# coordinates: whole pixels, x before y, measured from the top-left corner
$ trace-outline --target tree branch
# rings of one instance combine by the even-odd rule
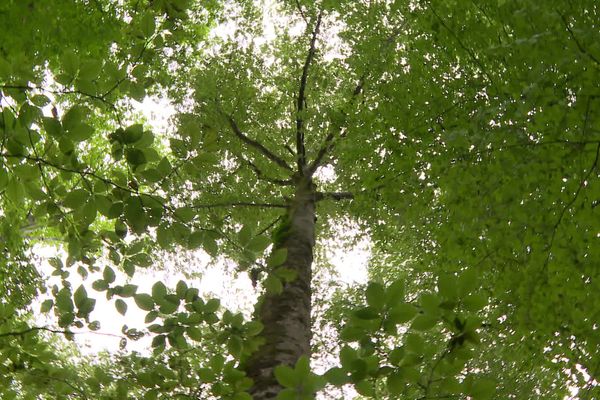
[[[264,203],[242,202],[222,202],[224,203],[204,204],[196,204],[192,206],[192,208],[201,209],[205,209],[223,207],[251,207],[274,208],[287,208],[288,206],[284,204],[270,203]]]
[[[600,142],[596,148],[596,152],[594,160],[592,164],[584,177],[582,178],[574,195],[571,199],[562,209],[557,220],[554,224],[551,237],[547,247],[547,253],[543,268],[543,272],[546,270],[550,259],[551,252],[558,229],[567,211],[571,208],[578,198],[581,191],[586,185],[590,177],[594,170],[598,167],[598,163],[600,159]]]
[[[296,6],[302,18],[307,25],[308,25],[308,21],[304,12],[298,0],[295,0]]]
[[[317,192],[316,195],[316,201],[327,200],[329,199],[339,201],[348,199],[351,200],[355,198],[354,194],[350,192]]]
[[[296,143],[297,165],[298,171],[300,175],[304,175],[304,168],[306,165],[306,159],[304,137],[304,118],[303,113],[306,101],[306,87],[309,68],[316,51],[316,41],[322,19],[322,9],[318,14],[315,26],[311,37],[309,50],[303,67],[299,90],[297,99],[296,130]]]
[[[344,118],[343,119],[342,123],[338,126],[336,130],[330,130],[317,154],[315,158],[308,168],[308,175],[312,176],[318,167],[321,166],[327,154],[330,153],[334,146],[333,141],[335,137],[336,132],[341,133],[341,132],[346,121],[347,116],[346,112],[342,112]],[[358,83],[353,91],[352,96],[349,102],[351,106],[357,97],[362,93],[366,76],[365,72],[359,79]]]
[[[282,186],[288,186],[293,185],[293,181],[289,179],[286,180],[267,177],[264,174],[256,165],[249,160],[245,159],[244,157],[240,157],[241,159],[247,163],[254,172],[259,180],[263,180],[268,182]]]
[[[447,25],[444,19],[443,20],[432,6],[431,10],[433,14],[440,23],[451,35],[456,40],[459,45],[468,55],[472,60],[479,68],[485,77],[493,86],[497,86],[491,76],[488,72],[487,69],[481,61],[471,49],[467,47],[457,34]]]
[[[45,331],[49,332],[54,333],[69,335],[76,333],[71,331],[65,330],[56,330],[51,328],[45,327],[32,327],[19,331],[15,331],[0,333],[0,337],[17,336],[22,336],[34,332],[41,331]]]
[[[256,149],[262,154],[269,159],[284,169],[293,172],[293,169],[281,158],[273,153],[260,143],[248,137],[242,133],[235,121],[229,114],[226,117],[232,130],[237,137],[243,142],[252,147]]]
[[[563,23],[571,38],[575,43],[580,52],[586,56],[591,60],[598,66],[600,66],[600,60],[588,51],[581,43],[575,35],[568,22],[565,16],[558,11],[556,11],[559,15]]]

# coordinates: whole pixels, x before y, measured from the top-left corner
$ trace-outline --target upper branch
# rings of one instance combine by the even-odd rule
[[[266,157],[281,167],[289,171],[293,171],[293,169],[287,164],[285,160],[276,155],[269,150],[263,145],[259,142],[252,139],[243,134],[231,116],[227,115],[227,118],[232,130],[237,137],[245,143],[252,147],[256,149]]]
[[[243,161],[247,163],[249,167],[253,170],[259,180],[263,180],[280,186],[289,186],[293,185],[293,181],[290,179],[285,180],[283,179],[278,179],[265,176],[265,175],[254,163],[249,160],[245,159],[244,157],[240,157]]]
[[[344,121],[335,129],[330,130],[322,146],[319,150],[315,158],[308,168],[308,172],[309,176],[312,176],[318,167],[322,165],[325,157],[333,148],[333,141],[335,137],[336,132],[339,132],[340,134],[347,115],[343,111]],[[358,83],[353,92],[350,101],[352,105],[355,100],[362,92],[364,85],[365,78],[366,74],[363,74],[360,78]]]
[[[309,68],[316,51],[316,41],[322,19],[322,11],[318,14],[315,27],[312,33],[309,50],[303,67],[299,90],[297,100],[296,129],[296,147],[298,172],[302,175],[304,174],[304,168],[306,164],[306,158],[304,142],[304,118],[303,113],[306,101],[306,86]]]

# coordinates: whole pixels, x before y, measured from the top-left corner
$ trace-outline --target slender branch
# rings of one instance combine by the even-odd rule
[[[106,104],[115,111],[117,111],[116,106],[111,102],[107,100],[103,96],[91,94],[80,90],[53,90],[41,87],[42,86],[16,85],[0,85],[0,89],[11,89],[25,91],[31,91],[38,90],[43,91],[49,93],[60,95],[67,94],[77,94],[82,95],[101,102]]]
[[[479,68],[487,80],[494,86],[496,85],[490,74],[487,71],[487,69],[472,50],[466,46],[460,38],[446,23],[438,14],[432,6],[430,9],[436,18],[440,23],[451,35],[456,40],[459,45],[469,56]]]
[[[317,192],[316,195],[316,201],[326,200],[329,199],[339,201],[347,199],[351,200],[355,198],[354,194],[350,192]]]
[[[263,203],[241,202],[222,202],[224,203],[204,204],[196,204],[192,206],[192,208],[201,209],[206,209],[222,207],[250,207],[273,208],[288,208],[288,206],[284,204],[270,203]]]
[[[327,154],[330,153],[334,146],[333,140],[334,140],[336,132],[340,134],[340,135],[346,120],[347,116],[346,112],[342,112],[344,119],[341,124],[337,127],[337,130],[330,130],[317,154],[315,158],[308,168],[308,175],[312,176],[318,167],[321,166]],[[360,77],[356,86],[353,91],[352,96],[349,103],[352,105],[357,97],[361,94],[365,83],[366,74],[364,74]]]
[[[566,213],[573,205],[576,201],[581,191],[586,185],[589,178],[598,165],[600,158],[600,142],[596,149],[595,159],[594,160],[586,175],[582,178],[574,195],[571,199],[562,209],[557,220],[554,224],[550,241],[547,247],[548,252],[544,263],[543,270],[546,270],[549,262],[552,248],[559,227]]]
[[[289,179],[286,180],[267,177],[264,174],[254,163],[249,160],[245,159],[244,157],[240,157],[241,159],[247,163],[254,172],[259,180],[263,180],[268,182],[282,186],[288,186],[293,185],[293,181]]]
[[[575,35],[568,22],[565,16],[557,10],[557,12],[561,18],[562,21],[571,38],[575,43],[580,52],[585,55],[589,58],[596,64],[600,67],[600,60],[597,58],[586,49],[585,49],[581,43]]]
[[[68,330],[56,330],[51,328],[45,327],[32,327],[19,331],[15,331],[0,333],[0,337],[17,336],[22,336],[34,332],[41,331],[45,331],[53,333],[69,335],[76,333]]]
[[[282,218],[283,216],[279,215],[281,216],[278,217],[269,224],[259,232],[255,235],[258,236],[259,236],[265,233],[271,228],[277,224]]]
[[[316,51],[316,42],[322,19],[322,9],[318,14],[315,26],[311,37],[309,50],[303,67],[299,90],[297,98],[296,129],[296,142],[297,164],[298,171],[300,175],[304,175],[304,169],[306,165],[306,158],[304,136],[304,117],[303,113],[306,102],[306,87],[309,68]]]
[[[308,20],[298,0],[295,0],[296,6],[302,18],[307,25],[308,25]]]
[[[287,144],[285,144],[284,147],[291,155],[295,157],[296,155],[296,154],[291,147]]]
[[[429,374],[426,385],[424,388],[424,398],[427,398],[428,396],[431,385],[433,382],[433,378],[435,371],[439,366],[444,358],[450,353],[450,349],[445,349],[443,352],[433,365]]]
[[[126,336],[111,333],[94,331],[91,330],[87,331],[79,331],[63,330],[59,330],[43,326],[35,326],[37,327],[32,327],[19,331],[15,331],[0,333],[0,337],[18,336],[22,336],[31,333],[39,331],[44,331],[57,334],[70,335],[92,334],[97,335],[108,336],[118,338],[122,338]]]
[[[74,384],[70,383],[68,380],[59,378],[60,377],[53,376],[48,374],[47,372],[42,374],[34,372],[32,375],[37,377],[40,379],[45,379],[54,381],[59,382],[66,385],[70,387],[74,390],[79,393],[80,397],[87,400],[89,398],[83,389],[82,389]]]
[[[235,121],[231,116],[227,115],[227,119],[235,135],[243,142],[252,147],[253,147],[266,157],[284,169],[290,171],[294,170],[281,158],[273,153],[260,143],[248,137],[242,133]]]
[[[31,156],[25,155],[19,155],[4,153],[0,153],[0,157],[9,158],[20,158],[39,163],[49,166],[62,171],[77,174],[83,176],[89,176],[122,190],[129,192],[133,194],[139,195],[140,193],[136,191],[125,186],[119,185],[119,184],[101,176],[100,176],[93,172],[74,169],[62,166],[51,162],[40,157]]]

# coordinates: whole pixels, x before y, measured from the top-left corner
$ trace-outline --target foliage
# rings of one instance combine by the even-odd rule
[[[583,400],[596,397],[600,362],[598,324],[600,157],[600,47],[598,5],[591,1],[576,2],[519,0],[453,1],[282,1],[270,9],[241,2],[174,0],[6,1],[0,6],[0,88],[0,235],[4,257],[0,265],[0,374],[2,399],[65,398],[136,399],[191,398],[251,399],[244,365],[264,342],[259,320],[227,309],[183,280],[171,288],[158,280],[146,294],[134,283],[140,269],[152,268],[160,255],[202,250],[211,257],[235,261],[238,273],[249,273],[261,292],[257,305],[299,278],[287,265],[288,252],[279,247],[289,236],[291,223],[286,212],[299,180],[295,167],[303,158],[315,174],[318,238],[334,237],[343,221],[352,221],[372,244],[368,284],[343,287],[316,307],[315,336],[333,331],[326,356],[330,364],[321,374],[311,369],[308,355],[275,369],[280,399],[303,399],[351,388],[364,398],[561,399],[577,388]],[[61,338],[71,339],[84,329],[99,334],[95,303],[104,294],[124,316],[135,306],[146,314],[145,328],[123,327],[121,353],[86,358]],[[137,102],[155,94],[169,96],[177,111],[171,131],[157,132],[134,112]],[[44,285],[35,266],[35,246],[58,245],[57,256],[49,260],[57,285]],[[152,348],[143,354],[127,351],[128,341],[150,336]],[[220,22],[233,26],[227,37],[208,34]],[[270,10],[275,37],[262,23]],[[56,322],[43,326],[41,314],[52,316]],[[46,294],[40,305],[31,302],[39,292]]]

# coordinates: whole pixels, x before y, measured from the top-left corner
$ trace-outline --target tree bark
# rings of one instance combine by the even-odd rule
[[[282,266],[295,270],[298,277],[290,283],[284,283],[283,292],[277,295],[265,293],[257,306],[256,316],[264,325],[262,336],[266,342],[246,361],[244,368],[247,374],[255,382],[250,392],[254,400],[274,399],[282,389],[275,379],[273,371],[276,366],[283,365],[293,366],[302,354],[310,357],[311,325],[311,286],[313,251],[315,240],[315,212],[316,192],[311,178],[303,178],[298,180],[294,197],[291,201],[287,216],[290,225],[289,232],[283,241],[276,244],[278,249],[287,248],[287,257]]]

